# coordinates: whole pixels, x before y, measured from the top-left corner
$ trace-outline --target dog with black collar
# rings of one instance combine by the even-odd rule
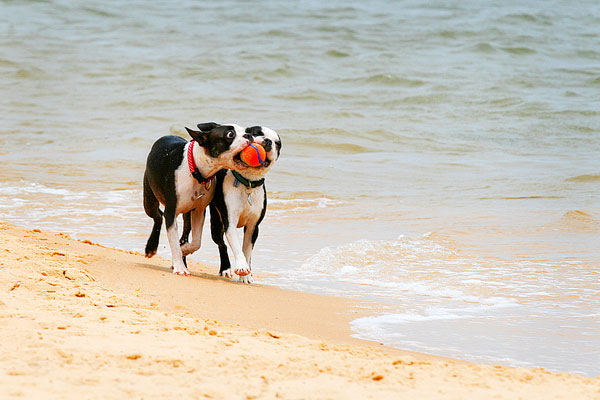
[[[222,125],[212,122],[198,125],[199,132],[185,127],[193,140],[189,142],[178,136],[164,136],[155,142],[147,158],[146,168],[143,183],[144,208],[147,215],[155,221],[145,249],[145,255],[149,258],[155,255],[158,246],[163,216],[166,224],[167,235],[171,251],[173,274],[191,276],[184,257],[200,248],[206,208],[213,199],[216,185],[215,175],[223,168],[245,170],[248,166],[240,160],[240,152],[252,142],[252,135],[236,124]],[[183,212],[186,216],[192,232],[192,242],[179,243],[176,217]],[[159,204],[164,205],[164,212],[159,208]]]
[[[253,142],[261,144],[265,150],[266,154],[264,162],[259,167],[249,167],[243,171],[237,170],[223,170],[217,173],[215,194],[210,205],[211,232],[213,241],[218,245],[220,256],[220,275],[225,277],[232,278],[234,273],[239,276],[239,282],[249,283],[253,281],[251,269],[251,254],[259,233],[259,226],[265,215],[267,207],[267,194],[265,184],[265,176],[279,158],[282,145],[279,135],[272,129],[260,126],[256,126],[245,129],[246,133],[251,135]],[[234,267],[232,268],[225,243],[223,239],[224,234],[233,252]],[[235,228],[244,228],[243,243],[240,242]]]

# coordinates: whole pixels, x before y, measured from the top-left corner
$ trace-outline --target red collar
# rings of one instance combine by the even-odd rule
[[[188,146],[187,156],[188,164],[190,172],[195,179],[201,184],[208,184],[215,178],[215,174],[207,178],[203,177],[196,165],[193,156],[193,149],[195,142],[193,139]]]

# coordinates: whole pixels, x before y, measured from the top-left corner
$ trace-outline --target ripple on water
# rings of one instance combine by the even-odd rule
[[[574,182],[589,183],[600,182],[600,174],[583,174],[585,175],[580,175],[566,179],[567,182]]]
[[[500,47],[501,50],[511,54],[518,55],[526,55],[535,54],[536,50],[531,48],[525,47]]]

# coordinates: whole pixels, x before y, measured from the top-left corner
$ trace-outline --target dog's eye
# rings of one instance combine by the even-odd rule
[[[228,139],[232,139],[235,138],[236,135],[234,131],[228,131],[226,134],[226,138]]]

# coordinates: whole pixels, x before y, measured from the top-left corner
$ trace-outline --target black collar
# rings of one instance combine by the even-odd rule
[[[259,180],[253,181],[251,181],[245,178],[235,170],[231,170],[233,174],[236,179],[236,181],[241,183],[245,186],[250,189],[258,187],[264,184],[265,179],[263,178]]]
[[[205,179],[197,168],[190,174],[196,179],[198,183],[207,185],[207,189],[209,187],[211,183],[215,178],[214,174],[213,176]]]

